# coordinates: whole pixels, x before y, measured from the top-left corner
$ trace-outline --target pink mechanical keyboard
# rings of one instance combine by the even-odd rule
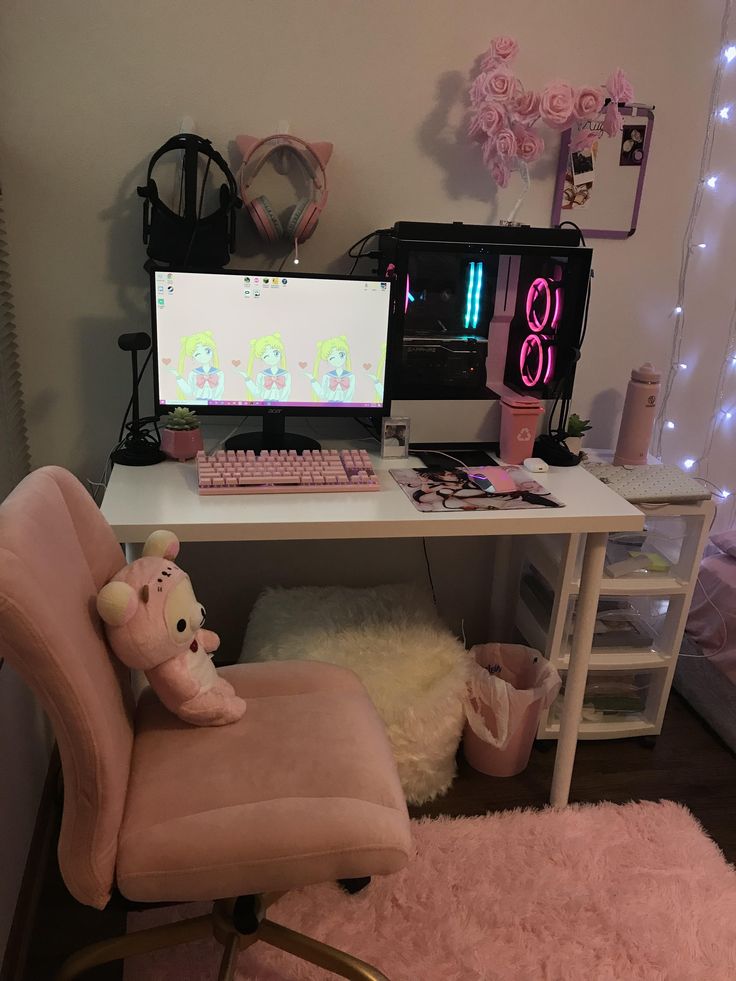
[[[339,450],[272,451],[218,451],[208,456],[202,450],[196,455],[199,495],[231,495],[277,493],[352,492],[377,491],[380,487],[368,453],[363,450],[347,450]]]

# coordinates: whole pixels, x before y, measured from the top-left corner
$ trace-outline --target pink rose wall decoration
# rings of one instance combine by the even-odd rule
[[[519,46],[515,39],[507,36],[499,36],[492,39],[487,50],[480,59],[480,71],[471,84],[469,91],[471,110],[468,132],[469,138],[481,144],[483,161],[492,178],[500,188],[508,186],[512,172],[517,170],[528,185],[528,167],[542,156],[545,147],[544,138],[534,129],[540,122],[554,130],[565,130],[576,124],[600,118],[603,112],[602,130],[605,135],[613,137],[621,131],[621,117],[617,103],[631,102],[634,97],[633,89],[623,70],[618,68],[611,72],[604,86],[585,86],[576,88],[566,81],[553,81],[538,91],[526,89],[510,67],[518,54]],[[571,151],[590,152],[601,130],[577,129],[571,144]]]

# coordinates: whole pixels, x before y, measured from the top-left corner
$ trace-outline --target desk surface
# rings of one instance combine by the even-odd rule
[[[385,460],[371,453],[381,486],[380,492],[333,494],[244,495],[199,497],[194,463],[168,462],[146,468],[115,466],[102,505],[102,512],[121,542],[143,542],[154,529],[168,528],[183,541],[244,541],[486,536],[641,530],[644,520],[643,514],[581,468],[551,468],[549,472],[533,476],[565,504],[565,508],[464,513],[426,513],[418,512],[387,471],[405,466],[422,467],[419,459]],[[324,448],[331,448],[330,441],[324,440]],[[347,440],[331,446],[346,446]]]

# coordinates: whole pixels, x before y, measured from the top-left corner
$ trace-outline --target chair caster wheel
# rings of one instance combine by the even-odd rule
[[[649,749],[654,749],[657,744],[657,737],[654,735],[645,735],[639,737],[639,744],[643,747]]]
[[[234,904],[232,914],[233,925],[239,934],[247,936],[256,933],[259,927],[260,921],[257,908],[257,901],[258,897],[254,895],[245,895],[237,898]]]
[[[359,892],[368,886],[371,881],[371,876],[363,877],[348,879],[342,879],[338,880],[338,883],[348,894],[353,895]]]

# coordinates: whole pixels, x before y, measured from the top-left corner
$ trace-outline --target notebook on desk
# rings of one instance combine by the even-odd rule
[[[604,463],[584,463],[585,469],[631,503],[694,503],[710,499],[711,495],[707,488],[693,478],[684,473],[677,466],[651,465],[627,467]]]

